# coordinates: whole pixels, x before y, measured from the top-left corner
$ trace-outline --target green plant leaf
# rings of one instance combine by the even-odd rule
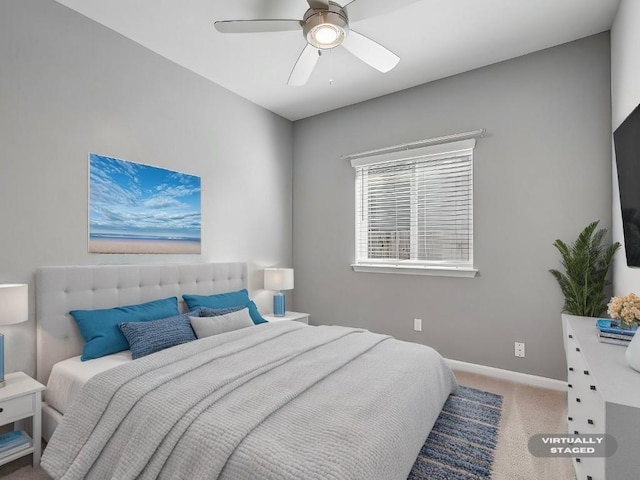
[[[594,317],[600,316],[607,308],[605,289],[611,283],[607,277],[614,255],[621,245],[617,242],[607,246],[603,243],[607,233],[606,229],[596,230],[599,222],[595,220],[584,228],[573,243],[568,245],[558,238],[553,244],[561,256],[561,264],[566,272],[553,269],[549,270],[558,283],[565,298],[563,311],[574,315]]]

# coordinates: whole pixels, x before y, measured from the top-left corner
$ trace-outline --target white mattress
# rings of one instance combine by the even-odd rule
[[[82,362],[79,356],[72,357],[57,363],[53,367],[48,381],[45,395],[45,399],[48,404],[63,415],[75,397],[80,391],[87,381],[95,375],[102,372],[125,363],[132,361],[130,349],[100,358]]]

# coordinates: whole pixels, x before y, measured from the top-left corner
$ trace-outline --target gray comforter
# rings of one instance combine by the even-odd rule
[[[275,322],[223,334],[167,349],[95,376],[85,386],[61,421],[44,453],[41,466],[55,479],[253,479],[384,480],[405,479],[449,393],[456,389],[455,379],[442,357],[431,348],[356,329],[326,326],[310,327],[294,322]]]

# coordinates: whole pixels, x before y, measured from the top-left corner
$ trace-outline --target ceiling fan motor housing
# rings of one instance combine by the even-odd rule
[[[328,9],[310,9],[306,12],[302,21],[303,33],[308,43],[319,49],[330,49],[340,45],[346,37],[349,31],[348,19],[346,14],[340,6],[330,1]]]

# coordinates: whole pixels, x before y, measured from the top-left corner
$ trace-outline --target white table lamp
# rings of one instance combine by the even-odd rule
[[[264,271],[264,288],[268,290],[273,290],[277,291],[273,298],[273,315],[282,317],[285,316],[285,296],[282,292],[282,290],[292,290],[294,287],[294,270],[290,268],[266,268]]]
[[[24,284],[0,284],[0,325],[6,325],[24,322],[28,320],[28,285]],[[6,383],[4,377],[4,335],[0,334],[0,387],[4,387]]]

